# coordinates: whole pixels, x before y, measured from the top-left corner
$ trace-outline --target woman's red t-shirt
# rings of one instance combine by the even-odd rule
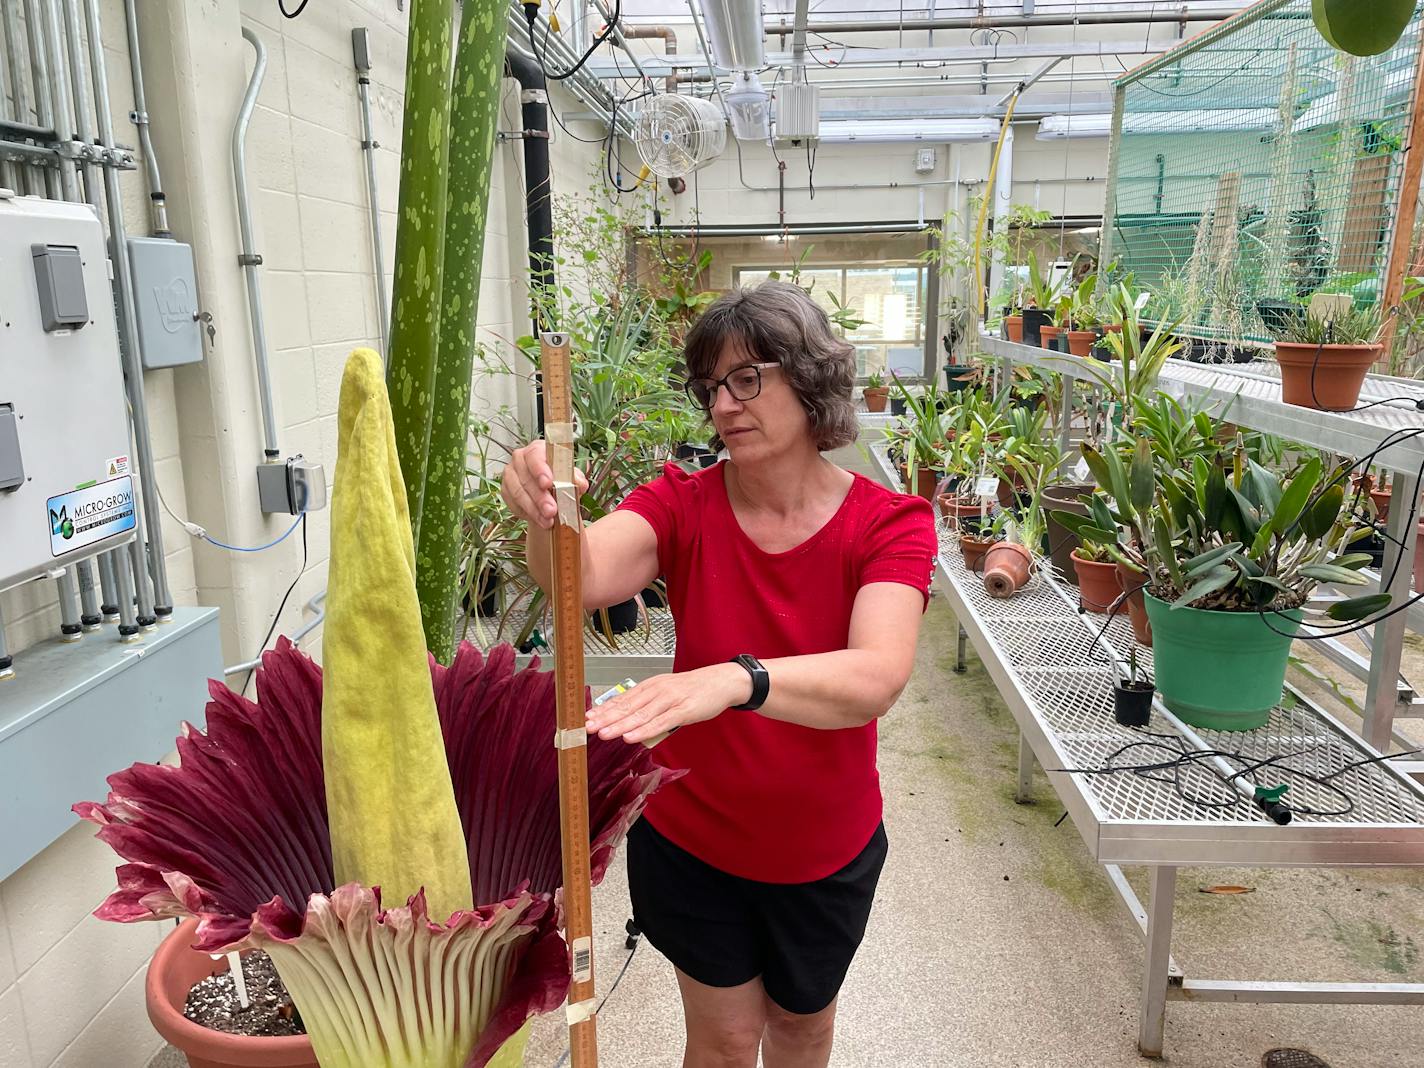
[[[928,597],[936,543],[932,511],[925,500],[892,492],[858,474],[834,518],[806,541],[787,552],[765,553],[744,534],[731,508],[724,479],[725,462],[691,474],[669,463],[661,477],[633,491],[620,506],[644,517],[656,531],[659,560],[677,630],[675,672],[726,662],[744,651],[762,660],[846,649],[851,613],[858,590],[868,583],[889,581],[910,585]],[[876,762],[877,724],[827,731],[774,720],[753,712],[729,710],[712,720],[683,727],[653,750],[659,763],[690,772],[651,797],[645,815],[659,832],[710,865],[740,877],[775,883],[805,883],[835,873],[863,850],[881,820],[882,806]]]

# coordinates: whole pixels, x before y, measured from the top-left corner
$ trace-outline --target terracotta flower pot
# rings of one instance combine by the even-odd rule
[[[1118,323],[1109,324],[1105,325],[1104,329],[1106,333],[1121,333],[1124,325],[1119,321]]]
[[[1023,317],[1018,314],[1004,317],[1004,324],[1007,338],[1010,342],[1021,343],[1023,339]]]
[[[938,473],[923,466],[918,467],[916,473],[916,483],[914,487],[910,486],[909,469],[908,464],[901,464],[902,484],[907,494],[917,495],[930,502],[934,501],[936,487],[939,479]]]
[[[976,572],[982,569],[985,556],[997,542],[993,539],[987,538],[981,538],[967,534],[961,534],[959,544],[966,568],[972,572]]]
[[[1413,584],[1415,592],[1424,592],[1424,519],[1420,519],[1417,526],[1416,535],[1417,539],[1416,552],[1413,567]]]
[[[960,529],[961,520],[969,518],[977,518],[984,514],[985,508],[979,500],[948,493],[940,493],[937,498],[940,514],[946,521],[947,527],[952,530]]]
[[[1151,624],[1147,616],[1144,595],[1144,585],[1147,577],[1120,564],[1115,564],[1115,577],[1120,589],[1128,594],[1126,603],[1129,617],[1137,643],[1149,648],[1153,645]]]
[[[1040,328],[1040,335],[1042,347],[1051,349],[1055,347],[1055,342],[1058,337],[1063,331],[1061,327],[1053,325],[1045,325]]]
[[[1092,349],[1098,338],[1096,331],[1073,330],[1066,331],[1070,354],[1087,359],[1091,357]]]
[[[866,387],[863,392],[867,410],[874,413],[881,413],[885,411],[888,403],[889,387]]]
[[[1059,523],[1052,515],[1052,511],[1064,511],[1085,516],[1089,515],[1089,507],[1080,498],[1095,491],[1095,484],[1086,483],[1064,483],[1047,487],[1043,495],[1044,511],[1048,513],[1047,524],[1050,554],[1055,568],[1068,582],[1076,584],[1077,577],[1072,564],[1071,553],[1080,543],[1080,539]]]
[[[1382,351],[1381,345],[1320,345],[1277,342],[1276,357],[1282,375],[1282,399],[1288,404],[1328,411],[1347,411],[1355,407],[1367,373]]]
[[[1109,611],[1122,594],[1122,590],[1117,581],[1115,563],[1091,561],[1083,558],[1076,549],[1070,554],[1079,580],[1080,602],[1085,611],[1102,614]]]
[[[1032,557],[1026,547],[1010,542],[998,542],[986,552],[983,562],[983,582],[989,595],[996,598],[1008,598],[1017,593],[1027,582],[1031,573]]]
[[[250,1037],[228,1034],[200,1026],[183,1016],[183,1008],[191,988],[203,978],[229,969],[226,957],[216,960],[191,948],[198,921],[189,919],[165,938],[150,963],[145,988],[148,1015],[153,1025],[162,1037],[185,1054],[190,1068],[319,1068],[309,1039],[305,1036],[279,1037]]]

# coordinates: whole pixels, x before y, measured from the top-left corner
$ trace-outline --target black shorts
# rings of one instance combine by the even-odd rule
[[[827,1007],[836,996],[865,932],[878,879],[889,849],[883,823],[860,854],[838,872],[814,882],[791,884],[766,883],[737,877],[709,865],[667,839],[643,819],[629,833],[626,849],[634,922],[674,966],[698,982],[715,987],[738,986],[760,976],[769,997],[786,1012],[811,1015]]]

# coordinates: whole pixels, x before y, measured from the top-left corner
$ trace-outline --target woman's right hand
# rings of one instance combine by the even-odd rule
[[[512,513],[544,529],[552,529],[557,515],[553,473],[547,459],[547,444],[542,440],[536,440],[514,452],[504,470],[501,481],[501,495]],[[583,473],[576,469],[574,473],[574,482],[580,497],[587,491],[588,483]]]

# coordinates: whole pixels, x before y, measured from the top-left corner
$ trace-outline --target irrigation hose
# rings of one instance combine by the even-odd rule
[[[987,302],[987,294],[983,279],[982,257],[984,236],[990,207],[994,198],[994,187],[1001,154],[1010,130],[1010,125],[1018,100],[1024,89],[1022,81],[1015,90],[1008,104],[985,184],[985,194],[982,200],[976,228],[974,251],[974,275],[979,296],[978,309],[980,324],[984,321]]]

